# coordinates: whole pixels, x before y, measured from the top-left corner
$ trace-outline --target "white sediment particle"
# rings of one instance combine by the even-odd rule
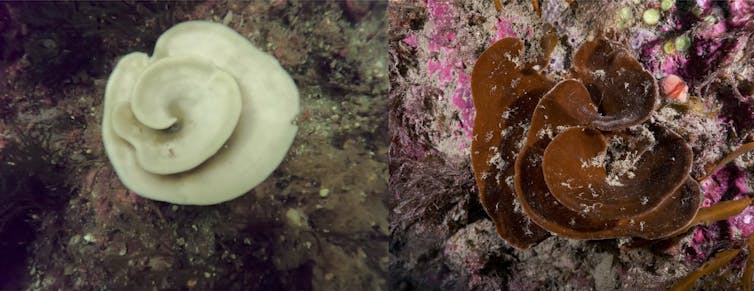
[[[519,57],[514,57],[516,58],[510,58],[510,59],[515,65],[520,67],[521,65],[521,61]]]
[[[605,157],[607,157],[603,154],[600,154],[586,161],[582,160],[582,162],[581,167],[584,168],[595,167],[595,168],[599,167],[603,167],[605,162]]]
[[[524,213],[523,208],[521,204],[518,200],[517,197],[514,197],[513,202],[513,209],[514,213]]]
[[[515,181],[514,176],[508,176],[505,180],[506,185],[512,190],[515,189]]]
[[[546,128],[544,128],[540,129],[537,133],[537,137],[541,139],[545,136],[546,132]]]
[[[625,186],[624,184],[620,182],[618,177],[614,175],[608,175],[606,178],[606,183],[610,186],[616,187],[620,187]]]
[[[741,229],[737,228],[732,228],[731,233],[731,237],[738,239],[742,239],[743,237],[743,231]]]
[[[490,150],[493,154],[488,162],[488,165],[493,165],[496,169],[503,170],[507,168],[508,164],[502,157],[497,147],[491,147]]]
[[[642,196],[640,200],[640,201],[642,205],[646,205],[647,204],[649,199],[648,198],[647,196]]]
[[[526,136],[528,135],[529,127],[530,129],[530,124],[528,123],[520,123],[517,125],[523,129],[521,141],[520,139],[516,146],[517,148],[517,150],[520,150],[522,148],[526,141]]]
[[[532,154],[534,155],[530,155],[529,159],[531,163],[536,164],[538,164],[542,162],[543,156],[540,154]]]
[[[594,190],[592,185],[590,182],[587,187],[591,193],[594,198],[601,196],[597,193],[598,192]]]
[[[509,108],[501,114],[501,118],[505,120],[507,120],[511,115],[515,113],[515,109],[513,108]]]
[[[649,89],[652,87],[652,83],[650,81],[646,81],[642,83],[642,84],[644,91],[645,96],[648,92],[649,94]]]
[[[516,78],[512,80],[511,81],[511,88],[513,89],[517,87],[521,80],[520,78]]]
[[[595,78],[600,78],[600,79],[604,78],[606,74],[605,71],[600,69],[600,70],[593,71],[592,74]]]
[[[567,188],[573,190],[571,189],[576,189],[569,183],[573,181],[573,179],[569,179],[565,182],[561,182],[561,186],[563,186]]]
[[[528,216],[524,215],[524,234],[528,236],[532,236],[534,234],[531,230],[531,220]],[[520,202],[517,197],[514,196],[513,200],[514,212],[521,214],[525,214],[522,206]]]
[[[555,135],[551,127],[549,125],[544,127],[537,132],[537,137],[541,139],[546,136],[550,139],[554,139],[553,138]],[[547,119],[546,115],[545,118],[546,119]]]
[[[511,132],[510,128],[508,127],[506,127],[506,128],[502,130],[500,134],[501,134],[501,137],[505,138],[509,136]]]
[[[518,123],[518,125],[524,132],[525,133],[529,130],[530,126],[530,124],[528,123],[520,122],[522,123]]]

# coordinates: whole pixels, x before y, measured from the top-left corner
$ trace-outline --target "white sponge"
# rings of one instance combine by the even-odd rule
[[[119,61],[109,79],[106,87],[102,128],[104,146],[111,163],[124,185],[132,191],[146,198],[180,204],[208,205],[223,202],[242,195],[263,181],[279,164],[287,153],[297,131],[294,120],[299,110],[299,98],[298,91],[292,79],[273,57],[257,49],[246,39],[231,29],[221,24],[203,21],[189,21],[175,25],[158,38],[152,58],[141,52],[129,53]]]

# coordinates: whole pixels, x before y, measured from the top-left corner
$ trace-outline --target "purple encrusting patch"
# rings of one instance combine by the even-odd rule
[[[641,29],[631,38],[631,46],[639,55],[644,67],[656,76],[663,76],[671,74],[679,75],[693,88],[698,86],[708,79],[709,73],[730,63],[736,53],[742,49],[746,41],[746,36],[736,36],[736,32],[742,20],[753,19],[751,11],[735,14],[726,20],[710,25],[696,25],[701,20],[688,14],[686,18],[673,15],[661,29],[663,33],[658,35]],[[704,262],[720,241],[742,241],[754,233],[754,207],[748,207],[741,213],[723,221],[706,226],[698,227],[694,230],[687,252],[688,259],[697,262]],[[736,166],[732,165],[719,171],[702,183],[704,195],[703,207],[709,207],[721,201],[743,198],[752,193],[751,182],[745,171]],[[722,122],[729,123],[741,133],[750,128],[754,119],[749,101],[727,96],[722,99],[723,107],[719,117]],[[687,29],[691,29],[695,25],[701,29],[695,32],[684,32],[692,38],[691,45],[688,51],[669,54],[664,53],[662,47],[664,42],[673,40]],[[708,14],[711,10],[713,1],[698,1],[698,5]],[[742,4],[732,0],[727,3],[732,7]]]
[[[656,35],[645,30],[639,30],[632,40],[632,48],[641,55],[641,61],[647,69],[656,74],[663,75],[675,74],[683,78],[691,87],[703,83],[710,72],[728,64],[733,58],[736,52],[740,51],[745,43],[748,34],[736,34],[745,26],[754,20],[754,4],[747,3],[748,0],[730,0],[726,3],[707,0],[698,0],[696,4],[702,9],[702,16],[708,15],[719,6],[727,5],[731,12],[731,16],[723,20],[710,25],[702,23],[702,18],[689,12],[682,14],[670,14],[667,21],[658,29],[662,34]],[[697,26],[699,31],[686,33],[692,37],[691,46],[688,51],[669,54],[663,53],[662,46],[666,41],[673,41],[685,30],[690,30]]]
[[[409,35],[403,39],[403,42],[414,48],[418,47],[418,42],[417,35],[415,34],[411,34]]]
[[[456,88],[453,93],[451,99],[452,103],[461,111],[461,129],[465,132],[468,137],[472,137],[473,125],[475,117],[475,111],[473,101],[471,97],[471,76],[467,73],[463,71],[458,71]]]
[[[428,12],[428,21],[434,22],[434,31],[430,34],[429,43],[429,52],[434,53],[439,53],[437,59],[430,59],[427,63],[427,68],[430,76],[437,78],[438,85],[442,88],[454,86],[449,100],[460,112],[460,128],[469,138],[472,136],[474,113],[473,103],[471,98],[470,81],[470,75],[464,69],[473,65],[473,60],[459,56],[458,53],[457,44],[453,42],[456,38],[455,31],[459,25],[456,8],[449,1],[434,1],[430,0],[425,2]],[[468,147],[467,143],[461,147]]]
[[[468,54],[462,54],[457,39],[456,30],[463,25],[453,2],[426,0],[428,22],[434,23],[433,30],[429,35],[428,50],[437,56],[429,60],[426,65],[430,76],[435,79],[440,88],[450,88],[450,102],[459,110],[460,129],[468,139],[458,150],[464,150],[469,146],[473,130],[473,123],[475,116],[475,111],[471,94],[471,77],[468,69],[472,68],[476,60]],[[515,35],[508,20],[500,19],[497,24],[497,28],[492,42]],[[418,46],[415,35],[410,35],[402,40],[410,46]]]
[[[502,18],[498,21],[497,25],[496,34],[495,36],[490,43],[490,45],[491,45],[500,40],[504,38],[511,37],[516,37],[516,35],[512,28],[511,23],[506,19]]]
[[[754,223],[751,222],[754,218],[754,207],[747,207],[743,212],[738,215],[728,218],[728,223],[729,223],[733,233],[736,234],[737,238],[748,238],[754,231]],[[735,188],[735,196],[731,199],[740,199],[747,198],[752,193],[751,182],[752,182],[742,169],[734,180],[731,186]]]
[[[728,0],[728,4],[730,8],[730,12],[732,16],[729,18],[729,23],[734,26],[745,26],[754,21],[754,3],[750,0]]]
[[[458,27],[455,22],[458,17],[455,8],[450,1],[434,0],[426,0],[425,2],[428,12],[428,20],[433,22],[435,25],[434,30],[430,36],[431,40],[429,46],[430,51],[435,52],[439,51],[442,48],[446,48],[450,47],[451,43],[455,38],[455,29]]]
[[[733,26],[740,27],[745,26],[753,21],[754,21],[754,3],[750,0],[726,0],[730,16],[727,20],[728,23]],[[697,5],[706,13],[710,12],[713,8],[713,4],[716,2],[721,2],[718,0],[697,0]]]
[[[740,99],[730,95],[728,98],[723,98],[720,102],[722,106],[719,118],[721,121],[729,124],[737,130],[738,134],[745,135],[754,130],[754,102],[750,96],[744,96]],[[728,94],[733,94],[730,92],[725,92]]]
[[[679,75],[692,84],[702,83],[711,71],[728,64],[732,61],[736,53],[742,49],[745,44],[747,37],[742,35],[742,36],[735,37],[736,30],[725,22],[721,22],[712,26],[693,39],[693,46],[689,52],[688,57],[688,63],[679,70]]]
[[[714,245],[715,242],[724,239],[742,240],[748,238],[754,231],[754,207],[748,207],[741,213],[735,216],[728,218],[724,224],[717,223],[710,226],[698,227],[694,231],[690,247],[694,250],[689,254],[691,259],[699,262],[706,261],[710,246]],[[701,207],[709,207],[723,200],[734,200],[748,197],[752,192],[751,181],[744,171],[735,165],[731,165],[720,170],[701,183],[704,194],[704,200]],[[730,234],[730,238],[723,238],[722,233]]]

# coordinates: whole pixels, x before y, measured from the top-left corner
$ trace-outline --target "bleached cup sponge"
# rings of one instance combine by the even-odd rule
[[[105,150],[120,179],[126,187],[143,197],[178,204],[208,205],[223,202],[242,195],[263,181],[283,160],[297,132],[294,120],[299,110],[299,97],[297,88],[289,75],[273,57],[256,48],[242,36],[222,24],[203,21],[187,21],[172,27],[159,37],[152,56],[139,52],[128,54],[119,61],[109,78],[105,94],[102,131]]]

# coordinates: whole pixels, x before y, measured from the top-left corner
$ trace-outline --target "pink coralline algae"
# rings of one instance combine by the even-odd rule
[[[465,70],[466,64],[473,64],[473,60],[465,59],[458,55],[458,46],[453,42],[456,38],[457,23],[460,19],[452,2],[446,1],[427,1],[428,21],[435,23],[434,30],[430,35],[429,44],[430,53],[439,53],[440,57],[436,60],[430,60],[427,64],[430,75],[436,77],[440,87],[451,88],[455,85],[450,96],[452,104],[456,106],[461,114],[461,129],[470,138],[473,125],[473,104],[470,97],[470,75]]]
[[[459,27],[463,27],[466,21],[460,14],[452,1],[441,1],[425,0],[424,3],[427,9],[427,23],[433,23],[432,30],[426,37],[413,32],[401,40],[412,47],[418,48],[420,44],[420,38],[427,37],[427,47],[431,57],[426,63],[426,69],[429,75],[445,95],[439,98],[446,98],[459,112],[460,131],[466,138],[466,142],[458,150],[465,150],[470,142],[472,134],[474,115],[475,111],[471,97],[470,81],[471,77],[468,71],[476,61],[471,53],[468,53],[469,48],[464,48],[457,31]],[[508,20],[499,19],[491,43],[503,38],[515,35]]]
[[[403,42],[415,48],[418,47],[418,43],[417,36],[416,34],[411,34],[403,39]]]
[[[749,237],[754,231],[754,207],[749,207],[739,214],[719,223],[704,227],[699,227],[694,230],[691,242],[690,258],[695,261],[702,262],[706,260],[715,241],[730,239],[737,241],[742,241]],[[735,165],[730,165],[716,173],[702,183],[705,196],[703,203],[703,207],[708,207],[724,200],[733,200],[746,198],[752,193],[751,180],[744,171]],[[725,233],[729,237],[722,237]]]
[[[455,8],[450,1],[443,1],[425,1],[428,13],[428,19],[435,24],[435,28],[431,36],[430,47],[430,51],[438,51],[442,48],[446,48],[450,46],[455,38],[456,33],[455,32],[457,18],[457,13]]]
[[[500,40],[504,38],[511,37],[515,37],[516,35],[511,26],[511,22],[503,18],[500,18],[497,24],[497,29],[495,37],[490,41],[489,45],[491,45]]]
[[[729,0],[728,2],[731,12],[732,16],[730,20],[731,25],[740,26],[748,25],[754,22],[754,1],[748,0]]]
[[[728,23],[733,26],[746,26],[754,20],[754,1],[750,0],[726,0],[731,16],[728,19]],[[715,9],[714,3],[721,1],[709,0],[696,0],[697,4],[706,14]]]
[[[750,0],[730,0],[726,2],[717,2],[706,0],[701,0],[696,3],[700,10],[699,15],[695,15],[692,11],[681,11],[675,10],[667,16],[667,20],[660,28],[661,36],[656,36],[645,31],[639,31],[633,39],[636,43],[632,44],[635,50],[640,52],[643,64],[654,73],[664,75],[675,74],[695,85],[699,84],[714,71],[729,64],[737,53],[745,48],[746,42],[751,34],[746,30],[751,30],[754,18],[754,3]],[[671,53],[663,53],[662,47],[664,43],[684,34],[690,36],[691,46],[687,51],[679,51]],[[730,11],[730,15],[724,18],[723,10]]]
[[[704,100],[716,98],[722,106],[718,120],[743,136],[750,132],[754,126],[753,108],[749,96],[743,96],[735,90],[736,85],[731,76],[722,82],[714,80],[720,76],[740,73],[734,65],[737,57],[747,50],[747,43],[751,44],[751,32],[754,27],[754,3],[750,0],[732,0],[724,1],[698,0],[693,4],[698,10],[690,9],[686,11],[672,10],[659,29],[659,34],[646,30],[639,30],[632,39],[632,47],[641,54],[640,61],[657,77],[667,77],[662,80],[671,80],[670,76],[677,76],[688,85],[689,93]],[[691,260],[698,262],[705,262],[721,241],[743,241],[754,232],[754,207],[749,207],[741,213],[726,220],[695,229],[692,236],[687,252]],[[708,207],[722,201],[734,200],[749,197],[752,193],[750,175],[736,165],[729,165],[702,182],[705,198],[703,206]],[[663,50],[663,45],[680,37],[688,37],[687,49]],[[705,87],[711,83],[717,84],[712,88]],[[734,143],[743,141],[730,141]]]

